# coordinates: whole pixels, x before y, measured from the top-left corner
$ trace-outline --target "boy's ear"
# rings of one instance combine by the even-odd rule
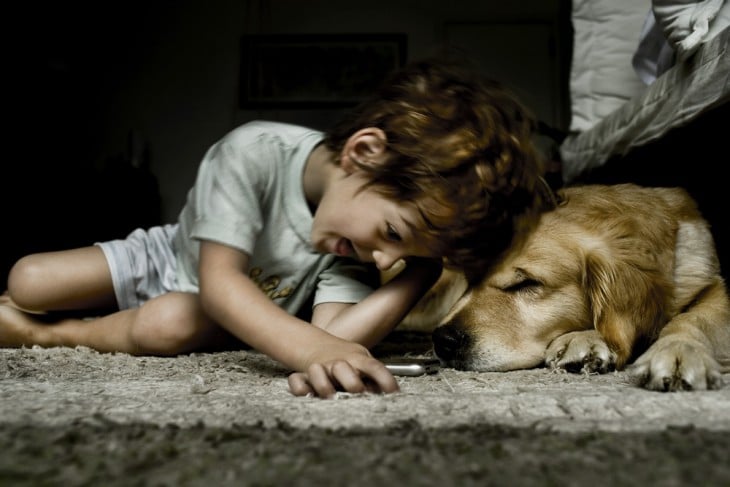
[[[385,133],[382,129],[375,127],[368,127],[359,130],[352,135],[346,142],[342,152],[341,163],[342,167],[349,173],[356,171],[359,165],[374,165],[382,163],[386,159],[387,145],[387,139]]]

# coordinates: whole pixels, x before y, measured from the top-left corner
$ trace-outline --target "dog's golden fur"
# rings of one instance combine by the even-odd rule
[[[558,194],[560,202],[555,209],[545,213],[521,246],[512,247],[484,277],[468,286],[463,276],[448,271],[405,319],[402,327],[433,329],[434,351],[447,366],[478,371],[503,371],[544,365],[571,371],[603,372],[629,365],[649,389],[672,390],[714,388],[720,386],[722,366],[730,366],[730,303],[709,227],[686,192],[675,188],[644,188],[628,184],[611,186],[596,185],[562,189]]]

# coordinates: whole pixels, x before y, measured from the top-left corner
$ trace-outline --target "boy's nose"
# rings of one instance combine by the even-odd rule
[[[401,257],[392,253],[388,253],[383,251],[377,250],[372,251],[372,258],[375,263],[377,268],[382,271],[390,269]]]

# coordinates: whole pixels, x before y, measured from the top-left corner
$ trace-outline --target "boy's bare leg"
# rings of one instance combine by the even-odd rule
[[[105,256],[99,247],[92,246],[71,250],[34,254],[20,259],[10,272],[7,292],[0,297],[0,346],[13,347],[38,345],[43,347],[62,346],[86,346],[102,352],[124,352],[134,354],[169,355],[188,352],[203,347],[219,347],[229,345],[236,340],[221,328],[213,324],[204,314],[197,294],[171,293],[152,299],[139,308],[119,311],[86,320],[83,312],[88,310],[87,316],[96,316],[99,309],[114,310],[117,306],[111,275]],[[44,316],[45,312],[78,311],[73,318],[56,318],[54,312]]]
[[[9,274],[7,297],[18,307],[25,310],[42,312],[46,311],[79,310],[106,308],[116,308],[116,303],[111,274],[105,256],[99,247],[92,246],[62,251],[33,254],[22,258],[14,265]]]
[[[203,311],[197,294],[183,293],[169,293],[148,301],[140,308],[124,310],[93,319],[65,319],[49,324],[35,316],[8,305],[0,305],[0,346],[13,347],[38,345],[43,347],[64,346],[86,346],[102,352],[123,352],[138,355],[172,355],[189,352],[204,347],[220,347],[233,341],[230,335],[207,318]]]
[[[24,346],[29,347],[35,345],[43,347],[66,346],[72,347],[79,346],[87,346],[102,352],[129,351],[133,348],[129,337],[130,325],[133,321],[132,310],[120,311],[101,318],[90,320],[71,318],[49,323],[34,314],[30,314],[10,305],[2,304],[0,308],[0,346],[17,348]]]

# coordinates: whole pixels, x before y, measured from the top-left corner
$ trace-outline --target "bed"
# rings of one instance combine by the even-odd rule
[[[727,142],[730,132],[730,0],[573,0],[571,18],[574,31],[574,44],[570,78],[571,110],[570,130],[559,146],[562,181],[564,185],[630,182],[655,186],[683,186],[697,199],[701,210],[712,226],[725,277],[730,277],[730,223],[725,215],[727,185],[723,181],[728,160]]]

